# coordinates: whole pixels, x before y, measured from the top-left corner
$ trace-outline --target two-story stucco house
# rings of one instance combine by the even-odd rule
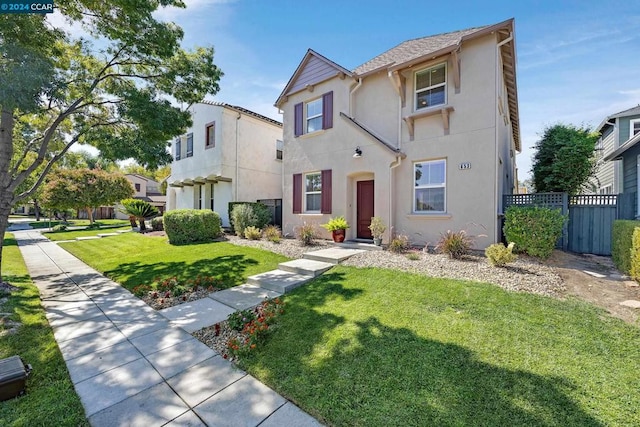
[[[156,207],[161,215],[166,210],[166,196],[161,192],[159,183],[154,180],[138,174],[125,174],[125,176],[131,183],[134,190],[133,198],[143,200]],[[115,215],[117,219],[127,219],[129,216],[121,212],[122,206],[116,204]]]
[[[634,136],[640,132],[640,105],[609,116],[604,119],[600,124],[597,129],[601,134],[596,147],[596,155],[598,159],[598,168],[595,178],[595,189],[598,194],[618,194],[626,191],[624,183],[630,176],[623,176],[623,166],[622,162],[613,162],[609,161],[612,153],[617,150]],[[635,189],[638,183],[631,183]],[[615,156],[617,159],[622,157]]]
[[[282,123],[243,108],[223,103],[203,102],[194,105],[190,108],[193,124],[186,134],[176,139],[173,146],[173,159],[167,194],[167,210],[189,208],[213,210],[220,214],[223,226],[229,226],[228,203],[234,201],[245,201],[252,202],[264,200],[280,203],[282,198]]]
[[[307,52],[274,105],[283,112],[285,157],[283,167],[284,196],[283,225],[286,234],[305,222],[324,223],[333,216],[344,215],[351,225],[346,238],[370,238],[369,224],[372,216],[380,216],[388,227],[386,242],[390,233],[406,234],[416,244],[436,244],[443,232],[463,230],[476,237],[476,248],[483,248],[499,239],[503,195],[515,192],[517,182],[515,156],[520,147],[514,21],[510,20],[496,24],[406,41],[352,70],[347,69],[311,50]]]

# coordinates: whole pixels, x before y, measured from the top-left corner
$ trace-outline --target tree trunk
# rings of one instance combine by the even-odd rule
[[[140,225],[140,232],[142,233],[146,232],[146,228],[145,219],[144,217],[140,217],[139,219],[138,217],[138,221]]]
[[[34,205],[35,215],[36,221],[40,221],[40,210],[39,205],[37,199],[33,199]]]
[[[2,271],[1,267],[2,263],[2,252],[4,241],[5,232],[8,227],[8,221],[11,208],[11,204],[7,201],[3,200],[0,200],[0,284],[2,281]]]
[[[94,222],[93,217],[93,209],[90,207],[86,207],[86,211],[88,216],[89,222],[90,220],[90,225],[93,225]]]
[[[2,278],[1,264],[2,260],[2,251],[5,232],[8,226],[8,220],[14,195],[8,189],[12,182],[12,178],[9,173],[10,169],[10,162],[13,156],[13,139],[14,119],[12,111],[4,109],[0,112],[0,282]]]

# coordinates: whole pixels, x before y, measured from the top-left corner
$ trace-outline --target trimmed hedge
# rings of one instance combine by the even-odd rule
[[[268,207],[262,203],[258,202],[228,202],[228,215],[232,231],[235,233],[234,221],[232,216],[233,208],[238,205],[248,205],[253,208],[253,212],[257,218],[255,223],[251,223],[244,226],[253,226],[262,229],[267,225],[271,223],[272,219],[272,214]],[[243,233],[244,229],[240,231]]]
[[[613,225],[612,246],[612,259],[617,268],[622,272],[630,275],[632,267],[632,252],[634,237],[634,231],[636,227],[640,227],[640,221],[628,220],[616,220]]]
[[[166,212],[163,217],[164,228],[170,243],[176,245],[210,241],[219,236],[221,232],[221,220],[219,215],[215,212],[207,210],[183,209]]]
[[[562,236],[563,226],[568,217],[562,214],[560,210],[551,208],[531,206],[510,206],[505,213],[504,235],[509,243],[515,243],[515,249],[519,252],[524,252],[532,256],[543,258],[548,258],[552,253],[557,241]]]
[[[632,241],[632,246],[630,252],[630,276],[636,281],[640,281],[640,227],[636,227],[633,232]]]

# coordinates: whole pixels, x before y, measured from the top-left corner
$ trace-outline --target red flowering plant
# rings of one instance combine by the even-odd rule
[[[272,329],[270,326],[274,325],[280,315],[284,313],[284,303],[278,298],[271,300],[266,300],[252,310],[247,310],[231,314],[229,320],[235,322],[241,319],[246,319],[242,328],[242,339],[234,338],[230,339],[227,344],[227,348],[230,356],[237,359],[247,354],[258,346],[265,342],[269,333]],[[246,313],[250,311],[252,315]]]

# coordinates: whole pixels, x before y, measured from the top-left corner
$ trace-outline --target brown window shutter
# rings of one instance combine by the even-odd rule
[[[332,170],[322,170],[321,173],[321,183],[322,187],[321,200],[321,213],[326,214],[331,214],[332,210]]]
[[[302,213],[302,174],[293,174],[293,214],[298,214]]]
[[[323,129],[328,129],[333,127],[333,91],[323,94]]]
[[[303,103],[299,103],[294,106],[294,127],[295,137],[299,136],[303,134]]]

